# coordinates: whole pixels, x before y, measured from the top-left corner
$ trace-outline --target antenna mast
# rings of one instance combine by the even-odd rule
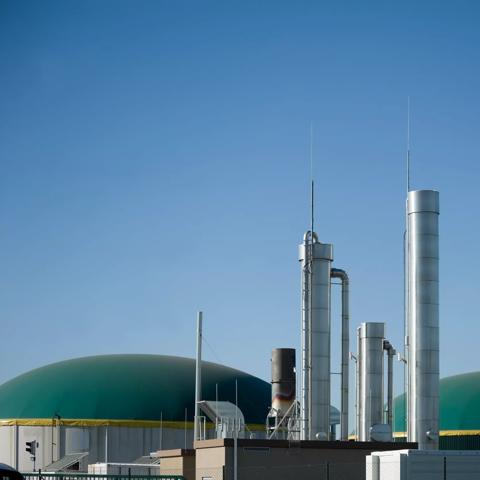
[[[408,96],[407,105],[407,159],[406,157],[407,163],[407,194],[410,190],[410,96]]]
[[[313,165],[313,123],[311,123],[310,126],[310,162],[311,184],[311,234],[313,237],[314,227],[314,188]]]

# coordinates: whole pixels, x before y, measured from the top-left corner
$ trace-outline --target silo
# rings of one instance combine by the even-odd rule
[[[304,237],[304,242],[299,248],[299,259],[301,263],[302,279],[302,384],[301,398],[302,439],[328,438],[330,426],[330,289],[331,264],[333,259],[333,245],[320,243],[315,233],[307,232]]]
[[[384,330],[384,323],[368,322],[363,324],[357,329],[359,350],[357,359],[359,376],[358,385],[359,390],[358,395],[359,404],[358,409],[359,422],[358,435],[360,441],[370,441],[370,427],[383,423],[383,352]]]
[[[438,225],[439,209],[439,192],[431,190],[408,191],[407,206],[408,221],[407,226],[407,340],[408,357],[407,361],[408,375],[408,440],[418,442],[420,449],[438,449],[439,420],[439,229]]]

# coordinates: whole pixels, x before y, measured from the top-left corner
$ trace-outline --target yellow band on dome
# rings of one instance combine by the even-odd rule
[[[23,419],[0,419],[0,426],[49,426],[56,425],[76,427],[114,426],[121,427],[146,428],[160,428],[183,429],[185,428],[190,429],[194,429],[194,422],[174,421],[138,420],[95,419],[66,419],[62,418],[58,420],[50,418],[27,418]],[[261,424],[250,424],[246,427],[252,431],[259,431],[265,429],[265,425]],[[213,429],[215,425],[207,421],[206,429]]]

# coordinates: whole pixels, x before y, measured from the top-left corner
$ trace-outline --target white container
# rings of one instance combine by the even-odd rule
[[[88,465],[88,473],[94,475],[139,475],[143,476],[160,475],[160,464],[157,463],[153,464],[120,463],[119,463],[97,463]]]
[[[366,458],[366,480],[471,480],[480,478],[480,451],[444,451],[422,450],[396,450],[398,451],[374,452]]]

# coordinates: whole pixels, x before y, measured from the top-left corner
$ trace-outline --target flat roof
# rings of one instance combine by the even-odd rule
[[[378,451],[388,450],[411,449],[418,449],[418,444],[414,442],[370,442],[348,441],[336,441],[304,440],[300,441],[280,440],[252,439],[238,439],[236,444],[240,447],[263,448],[296,448],[319,449],[344,449]],[[234,438],[226,438],[224,439],[214,439],[195,441],[195,448],[200,449],[206,448],[227,447],[234,447]]]
[[[193,449],[171,449],[167,450],[159,450],[155,452],[152,453],[151,456],[159,458],[180,457],[190,456],[194,456],[195,454],[195,450]]]

